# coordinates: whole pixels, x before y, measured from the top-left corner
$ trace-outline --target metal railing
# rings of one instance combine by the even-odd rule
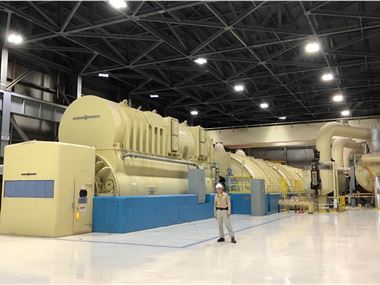
[[[226,186],[226,190],[229,192],[238,193],[251,193],[251,181],[254,179],[261,179],[265,180],[265,189],[267,193],[281,193],[285,199],[290,193],[300,196],[304,193],[303,187],[301,179],[291,179],[267,177],[260,177],[258,176],[253,178],[249,176],[230,176],[232,177],[227,177],[225,182]]]

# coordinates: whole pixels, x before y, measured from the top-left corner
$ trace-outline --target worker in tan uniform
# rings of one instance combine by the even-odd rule
[[[214,204],[214,215],[218,222],[219,230],[219,238],[217,242],[225,242],[224,235],[224,225],[227,229],[232,243],[236,243],[233,230],[231,224],[230,216],[231,214],[231,204],[230,199],[228,194],[224,192],[224,186],[219,182],[216,186],[216,191],[217,193],[215,197]]]

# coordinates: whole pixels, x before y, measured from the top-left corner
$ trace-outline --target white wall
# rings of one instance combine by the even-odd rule
[[[254,127],[250,128],[229,129],[219,130],[210,130],[208,132],[214,142],[220,142],[230,148],[244,148],[257,147],[303,145],[314,145],[317,133],[320,128],[324,123],[311,123],[309,124],[281,125],[275,126]],[[366,127],[380,127],[380,117],[376,119],[350,120],[349,123],[351,125]]]

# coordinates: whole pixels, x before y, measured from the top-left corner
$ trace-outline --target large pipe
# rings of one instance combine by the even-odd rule
[[[371,130],[368,128],[364,128],[351,126],[347,124],[342,124],[334,122],[330,122],[332,123],[327,123],[321,127],[317,135],[316,144],[317,150],[320,151],[320,163],[331,162],[331,140],[333,136],[339,136],[351,138],[362,139],[368,140],[371,136]]]
[[[363,148],[362,144],[356,142],[351,139],[347,138],[336,138],[333,142],[331,151],[332,153],[332,158],[335,162],[335,166],[338,168],[347,167],[344,164],[345,157],[346,159],[348,158],[344,156],[345,149],[346,150],[349,149],[346,151],[347,155],[349,150],[350,149],[359,151],[363,149]]]
[[[164,162],[179,164],[194,166],[198,166],[198,164],[192,161],[182,160],[177,159],[173,159],[162,157],[147,155],[135,153],[122,153],[121,158],[124,159],[128,157],[133,158],[143,159]]]
[[[365,154],[361,158],[357,163],[355,169],[355,174],[356,180],[361,187],[370,192],[374,191],[375,178],[380,175],[380,130],[374,127],[371,131],[371,139],[368,143],[369,149],[369,153]]]
[[[333,136],[339,136],[359,139],[363,139],[368,140],[371,136],[371,130],[367,128],[355,127],[351,126],[347,124],[343,124],[333,122],[327,123],[321,127],[317,135],[316,143],[316,147],[320,154],[320,163],[327,163],[331,162],[331,141]],[[321,187],[321,194],[326,195],[334,190],[333,181],[333,174],[331,169],[320,169]]]
[[[346,169],[350,168],[350,162],[352,155],[357,154],[363,154],[364,146],[359,147],[361,148],[356,149],[348,148],[344,148],[343,153],[343,167]]]

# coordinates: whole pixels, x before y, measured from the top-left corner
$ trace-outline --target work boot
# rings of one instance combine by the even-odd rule
[[[224,242],[226,240],[224,238],[220,238],[216,241],[219,242]]]
[[[235,237],[232,237],[231,240],[232,243],[236,243]]]

